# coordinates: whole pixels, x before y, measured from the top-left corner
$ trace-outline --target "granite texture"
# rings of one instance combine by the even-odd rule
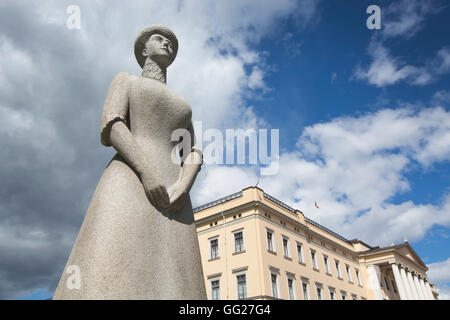
[[[179,46],[176,37],[162,26],[152,26],[143,30],[136,40],[135,50],[139,64],[144,68],[141,78],[121,72],[113,78],[106,97],[101,122],[101,144],[115,148],[117,152],[105,170],[95,191],[53,299],[206,299],[206,294],[200,254],[189,191],[201,166],[201,154],[192,142],[191,152],[184,155],[182,164],[171,161],[171,152],[176,143],[170,140],[174,129],[185,128],[193,135],[191,117],[192,111],[188,103],[166,86],[166,69],[173,61]],[[79,266],[81,280],[79,289],[66,285],[72,275],[65,271],[72,265]]]

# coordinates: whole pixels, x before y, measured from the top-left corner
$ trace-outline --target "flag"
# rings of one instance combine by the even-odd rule
[[[315,204],[314,202],[316,208],[320,208],[319,207],[316,201],[315,200]]]

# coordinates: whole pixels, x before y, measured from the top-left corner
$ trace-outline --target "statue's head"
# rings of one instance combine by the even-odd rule
[[[143,68],[148,58],[166,68],[175,60],[178,48],[178,41],[174,33],[169,29],[160,25],[153,25],[142,30],[136,39],[134,49],[136,58],[141,68]]]

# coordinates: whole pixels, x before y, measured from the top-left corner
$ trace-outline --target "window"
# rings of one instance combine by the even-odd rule
[[[357,300],[357,296],[353,294],[352,295],[352,300]]]
[[[283,243],[284,257],[289,258],[290,258],[289,243],[289,239],[287,237],[283,237]]]
[[[391,282],[394,293],[397,293],[397,288],[396,288],[394,280],[391,280]]]
[[[309,300],[308,287],[308,283],[305,281],[303,281],[302,284],[302,288],[303,292],[304,300]]]
[[[288,278],[288,288],[289,296],[290,300],[295,300],[295,292],[293,284],[293,280],[292,278]]]
[[[272,290],[272,294],[274,298],[278,298],[278,290],[277,279],[277,275],[273,273],[271,273],[271,278]]]
[[[346,300],[347,295],[345,291],[341,291],[342,300]]]
[[[235,247],[235,253],[243,252],[244,250],[243,233],[244,232],[240,231],[234,233]]]
[[[326,269],[326,273],[329,274],[331,274],[329,266],[329,262],[328,257],[329,256],[323,255],[324,259],[324,264]]]
[[[389,292],[390,290],[386,276],[384,276],[384,280],[386,285],[386,288]]]
[[[304,263],[303,248],[301,243],[297,243],[297,247],[298,259],[299,263]]]
[[[268,250],[271,252],[275,252],[273,242],[273,232],[269,230],[267,230],[267,240]]]
[[[337,273],[339,279],[342,279],[342,276],[340,268],[340,264],[338,260],[335,260],[335,265]]]
[[[220,281],[218,280],[212,280],[211,283],[211,296],[212,300],[220,300]]]
[[[316,252],[313,250],[311,250],[311,256],[313,268],[314,269],[318,270],[318,268],[316,258]]]
[[[318,284],[316,286],[317,295],[317,299],[320,300],[322,300],[323,296],[322,298],[322,286]]]
[[[362,286],[362,279],[361,281],[360,273],[358,269],[355,269],[356,275],[358,282],[359,285]]]
[[[211,260],[218,259],[219,257],[218,239],[219,238],[215,238],[210,240],[210,258]]]
[[[349,265],[345,265],[347,275],[348,279],[348,281],[352,283],[353,282],[351,273]]]
[[[245,274],[241,274],[236,276],[237,280],[238,295],[238,299],[241,300],[247,298],[247,291],[246,276]]]
[[[328,289],[330,290],[330,298],[331,300],[335,300],[335,289],[333,288]]]

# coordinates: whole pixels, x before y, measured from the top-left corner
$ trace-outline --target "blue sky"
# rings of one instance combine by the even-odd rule
[[[257,1],[135,1],[130,5],[117,1],[4,1],[0,6],[0,135],[1,160],[4,165],[0,170],[0,257],[0,298],[18,298],[39,299],[51,296],[62,271],[95,187],[113,151],[99,146],[98,131],[101,108],[111,78],[118,72],[141,73],[132,53],[133,39],[143,27],[155,23],[165,24],[177,34],[181,43],[177,59],[168,71],[168,84],[192,105],[194,121],[202,121],[204,129],[271,128],[280,130],[280,171],[275,175],[261,176],[257,167],[242,165],[204,165],[191,193],[194,205],[200,205],[259,182],[264,190],[347,238],[358,238],[374,246],[402,242],[405,237],[430,268],[429,275],[438,286],[442,298],[450,298],[450,41],[447,33],[450,9],[446,1],[397,0],[393,1],[325,1],[303,0]],[[370,30],[366,28],[367,7],[374,4],[381,8],[381,30]],[[73,4],[79,5],[81,13],[81,30],[68,30],[66,8]],[[314,200],[320,204],[320,211],[314,207]]]
[[[448,36],[444,30],[448,29],[448,22],[450,18],[450,9],[445,2],[429,2],[430,9],[421,11],[417,8],[411,10],[410,19],[416,18],[420,26],[412,27],[401,35],[388,37],[384,40],[374,40],[384,37],[384,11],[396,1],[346,1],[345,6],[342,2],[328,1],[320,6],[321,12],[320,20],[310,28],[300,30],[293,19],[287,19],[277,34],[260,42],[258,50],[267,51],[268,63],[276,64],[276,71],[270,71],[266,74],[265,79],[269,91],[250,100],[256,107],[256,113],[265,119],[270,119],[271,126],[282,128],[280,135],[280,144],[282,149],[291,150],[293,145],[306,127],[321,123],[327,123],[336,118],[348,116],[358,118],[387,108],[396,109],[405,104],[411,104],[415,110],[433,107],[433,98],[438,91],[449,93],[450,79],[448,70],[441,76],[437,76],[425,84],[416,85],[403,81],[387,84],[374,85],[367,81],[355,78],[355,71],[357,67],[367,68],[373,59],[368,53],[370,42],[381,41],[392,57],[401,61],[399,67],[406,65],[424,66],[434,59],[438,51],[450,45]],[[416,204],[426,204],[441,205],[449,191],[450,169],[447,149],[447,156],[425,167],[416,161],[412,161],[402,174],[411,186],[408,191],[396,192],[386,200],[390,203],[401,203],[409,200]],[[450,249],[450,230],[447,225],[435,225],[428,229],[422,237],[410,241],[413,247],[428,265],[434,262],[448,261]],[[382,30],[370,30],[366,28],[365,21],[369,15],[364,11],[370,3],[379,5],[382,13]],[[290,38],[275,47],[273,42],[277,37],[284,38],[288,33]],[[395,12],[388,18],[399,19],[400,12]],[[447,113],[449,109],[448,101],[441,105]],[[447,275],[446,284],[442,283],[442,287],[447,286],[449,279]],[[293,54],[293,47],[297,45],[297,51]],[[389,153],[395,154],[397,150],[393,149]],[[364,240],[364,235],[355,235]]]

